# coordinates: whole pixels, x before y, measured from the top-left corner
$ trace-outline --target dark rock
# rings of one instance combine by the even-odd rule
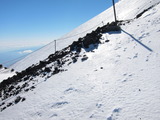
[[[73,63],[77,62],[77,58],[76,57],[72,57]]]
[[[2,111],[6,109],[6,107],[4,107],[0,110]]]
[[[9,106],[13,105],[13,103],[9,103],[8,102],[7,107],[11,107]]]
[[[2,102],[0,105],[1,106],[5,104],[5,102]]]
[[[26,100],[26,98],[22,98],[22,102]]]
[[[28,83],[24,83],[21,88],[24,88],[29,86],[29,84]]]
[[[0,69],[4,68],[3,67],[2,63],[1,65],[0,63]]]
[[[13,88],[14,90],[14,86],[11,85],[9,88],[8,92],[9,91],[10,92]]]
[[[29,89],[34,89],[36,87],[34,86],[33,86]]]
[[[29,90],[28,88],[23,91],[27,92],[29,91]]]
[[[19,101],[20,102],[21,99],[23,99],[19,96],[15,99],[14,103],[15,102],[16,105]]]
[[[44,71],[48,73],[52,71],[51,70],[49,67],[46,67]]]
[[[18,95],[21,91],[22,90],[17,90],[16,92],[15,90],[15,95]]]
[[[109,42],[111,40],[107,40],[104,42]]]
[[[88,59],[88,58],[85,54],[81,60],[82,62]]]
[[[60,71],[58,67],[55,67],[55,68],[52,74],[54,75],[55,74],[59,73]]]

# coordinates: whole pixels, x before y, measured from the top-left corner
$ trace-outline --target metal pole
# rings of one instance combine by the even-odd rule
[[[54,40],[55,42],[55,53],[56,51],[56,40]]]
[[[115,19],[115,23],[117,24],[117,20],[116,13],[115,4],[114,0],[112,0],[113,4],[114,15]]]

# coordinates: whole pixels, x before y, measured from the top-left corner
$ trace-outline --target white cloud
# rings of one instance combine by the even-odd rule
[[[42,41],[37,41],[39,42],[35,41],[30,42],[26,41],[15,41],[17,42],[13,41],[15,42],[5,40],[3,41],[0,40],[1,44],[0,45],[0,51],[4,51],[8,50],[12,49],[10,50],[23,48],[27,47],[42,46],[43,46],[51,42],[53,41],[46,41],[48,40]]]
[[[19,52],[19,54],[24,54],[34,52],[31,50],[26,50]]]

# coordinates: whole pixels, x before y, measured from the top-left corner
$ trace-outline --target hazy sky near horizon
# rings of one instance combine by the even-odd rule
[[[27,46],[36,46],[48,43],[52,41],[57,38],[58,38],[67,33],[102,12],[112,5],[112,0],[0,0],[0,48],[9,48]],[[116,3],[119,0],[115,0]]]

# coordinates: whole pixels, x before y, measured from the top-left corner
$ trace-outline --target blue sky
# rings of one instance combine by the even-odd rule
[[[0,0],[0,47],[1,49],[22,47],[23,45],[24,47],[31,46],[36,46],[40,45],[45,44],[54,40],[69,32],[73,29],[97,15],[105,10],[112,5],[112,0]],[[119,0],[115,0],[116,3]]]

